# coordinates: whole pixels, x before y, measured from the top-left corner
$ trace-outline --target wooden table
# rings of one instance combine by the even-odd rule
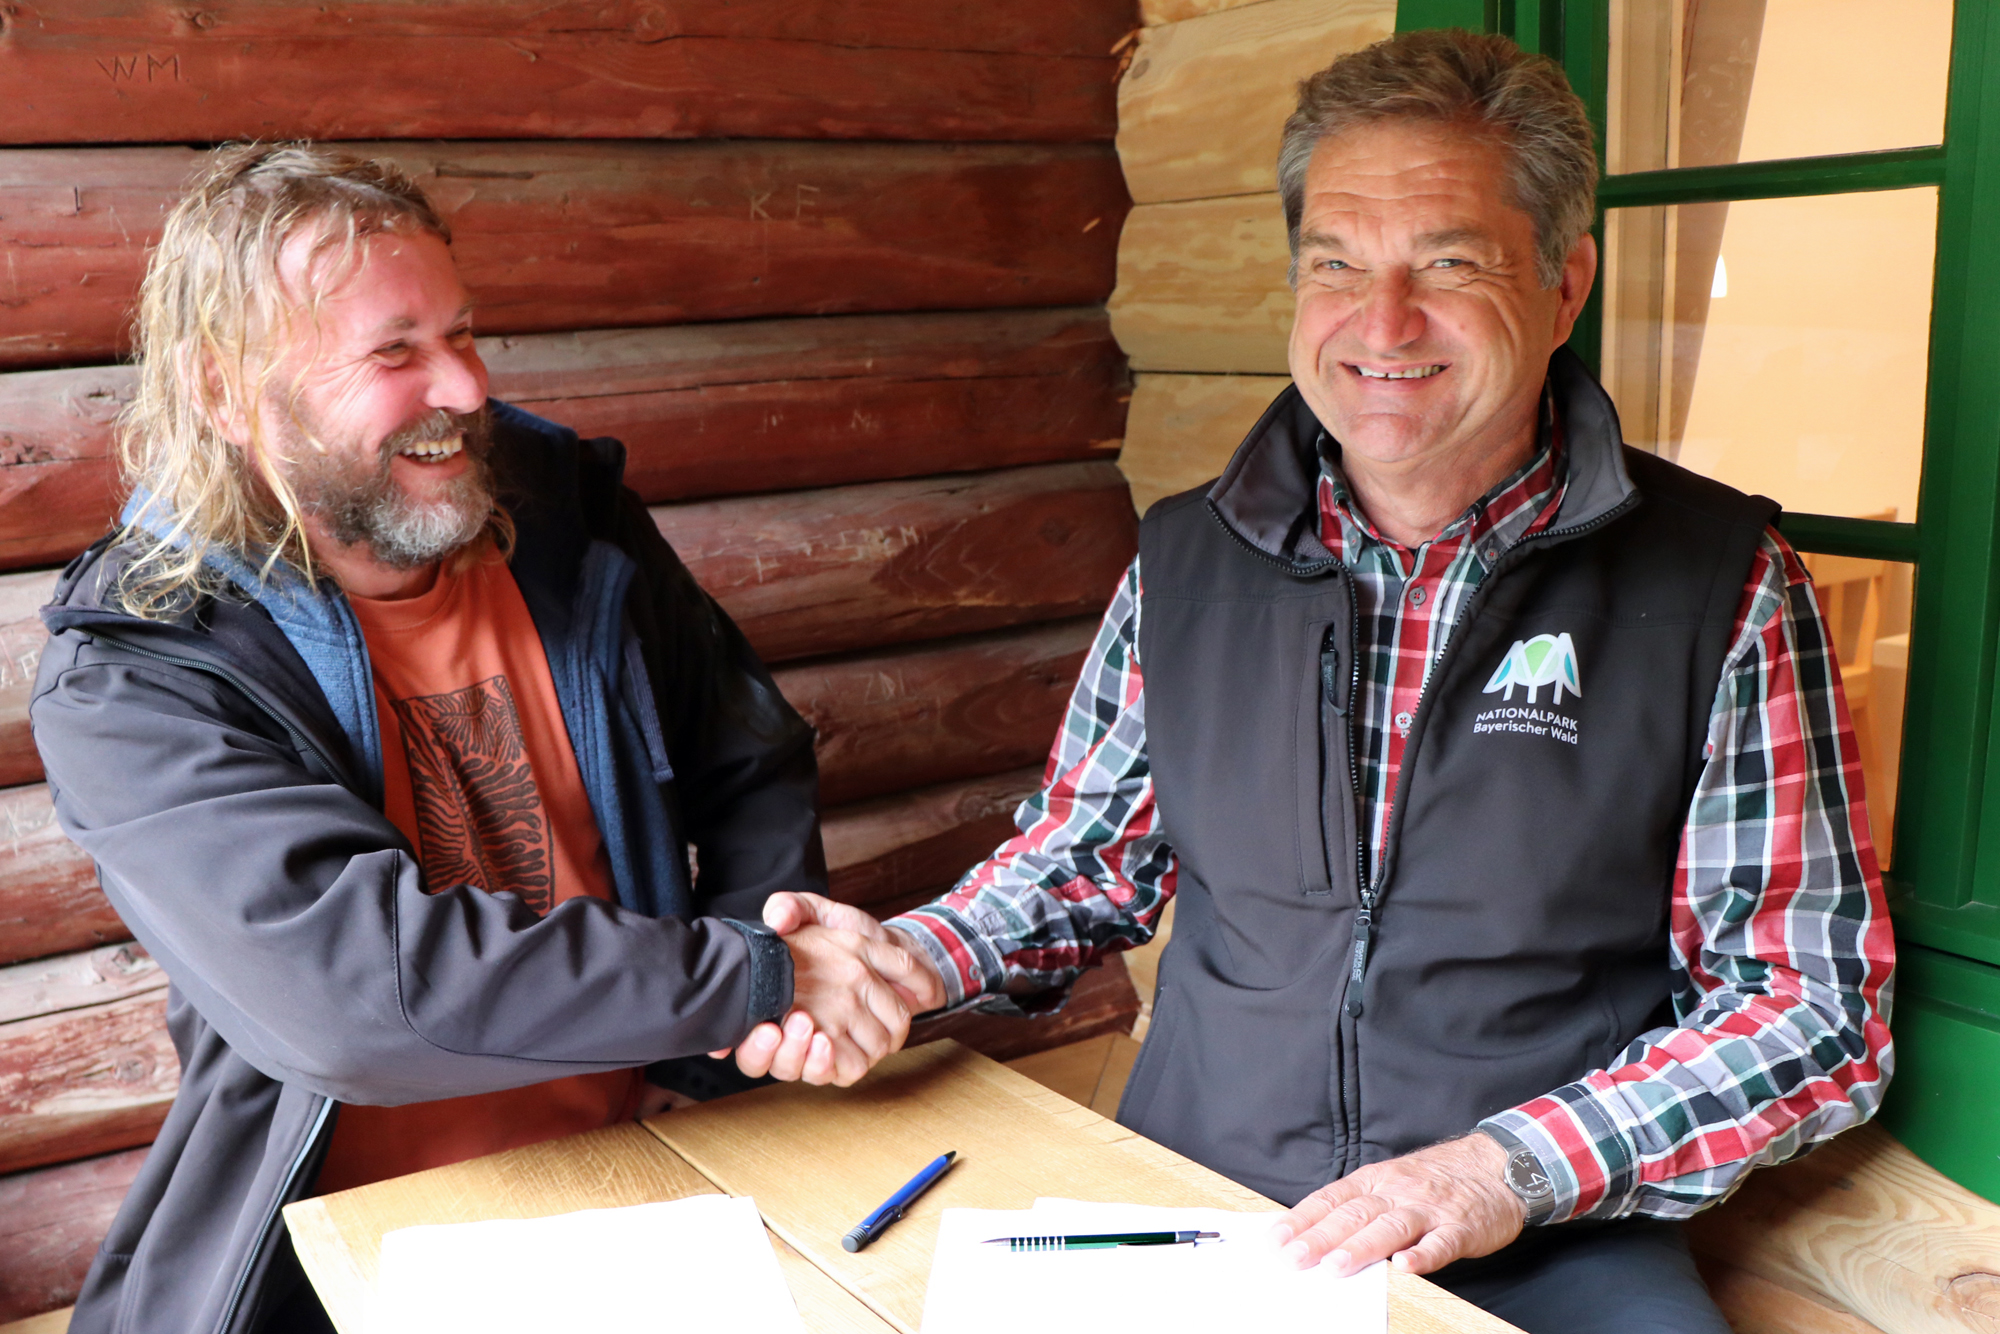
[[[415,1224],[532,1217],[716,1192],[755,1196],[807,1329],[872,1334],[918,1331],[939,1216],[945,1207],[1027,1208],[1040,1196],[1239,1209],[1272,1209],[1274,1203],[955,1043],[939,1042],[894,1055],[851,1090],[774,1086],[654,1118],[296,1203],[285,1210],[296,1251],[341,1334],[360,1334],[385,1232]],[[1390,1272],[1388,1325],[1393,1334],[1502,1334],[1515,1329],[1422,1279]],[[838,1239],[927,1160],[950,1147],[961,1160],[902,1220],[859,1255],[842,1251]]]

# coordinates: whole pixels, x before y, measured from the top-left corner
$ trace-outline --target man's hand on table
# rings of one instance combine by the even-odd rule
[[[1527,1207],[1504,1182],[1506,1152],[1486,1134],[1475,1133],[1360,1169],[1301,1200],[1273,1230],[1284,1257],[1304,1269],[1325,1260],[1347,1274],[1386,1257],[1398,1268],[1416,1274],[1430,1273],[1457,1259],[1491,1254],[1511,1242],[1524,1228]]]
[[[760,1023],[733,1051],[744,1074],[820,1084],[852,1085],[881,1059],[902,1047],[912,1014],[943,1006],[946,996],[942,980],[923,952],[861,910],[810,894],[779,893],[766,902],[763,919],[790,946],[794,968],[794,1007],[782,1024]]]

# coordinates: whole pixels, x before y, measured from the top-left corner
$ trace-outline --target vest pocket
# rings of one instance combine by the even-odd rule
[[[1301,655],[1308,680],[1301,692],[1294,734],[1299,740],[1297,760],[1298,829],[1301,882],[1306,894],[1328,894],[1343,880],[1355,846],[1350,728],[1355,668],[1350,628],[1346,620],[1316,619],[1305,622]],[[1307,846],[1312,832],[1318,833],[1318,848]]]

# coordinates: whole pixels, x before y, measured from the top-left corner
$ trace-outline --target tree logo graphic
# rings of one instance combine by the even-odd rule
[[[1514,643],[1482,693],[1504,692],[1503,699],[1510,702],[1516,686],[1526,689],[1528,704],[1536,704],[1539,688],[1553,685],[1554,691],[1551,703],[1561,704],[1565,691],[1581,698],[1579,673],[1573,643],[1568,632],[1557,635],[1545,634]]]

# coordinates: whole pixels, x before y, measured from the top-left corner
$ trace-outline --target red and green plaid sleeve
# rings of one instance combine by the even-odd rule
[[[1054,999],[1079,973],[1109,953],[1147,942],[1174,890],[1176,863],[1159,824],[1146,752],[1143,688],[1137,650],[1140,619],[1140,572],[1135,558],[1110,603],[1071,698],[1047,765],[1043,788],[1016,811],[1017,834],[976,867],[945,897],[890,921],[915,937],[939,967],[954,1006],[985,994]]]
[[[1874,1114],[1889,1075],[1888,1004],[1893,941],[1863,804],[1858,754],[1820,612],[1799,560],[1773,532],[1752,567],[1711,719],[1707,760],[1687,820],[1673,891],[1671,968],[1678,1025],[1643,1034],[1614,1065],[1488,1120],[1535,1147],[1559,1185],[1556,1217],[1683,1216],[1721,1198],[1754,1166],[1779,1161]],[[941,968],[954,1003],[1050,997],[1106,952],[1146,941],[1174,887],[1176,861],[1152,799],[1138,643],[1140,581],[1136,562],[1107,612],[1051,755],[1043,791],[1019,808],[1016,834],[939,901],[897,918]]]
[[[1776,532],[1768,533],[1751,572],[1712,716],[1705,763],[1683,834],[1670,909],[1677,1026],[1643,1034],[1611,1066],[1488,1120],[1535,1149],[1558,1186],[1554,1222],[1577,1217],[1683,1217],[1723,1198],[1755,1167],[1779,1162],[1872,1116],[1887,1085],[1893,1058],[1888,1026],[1893,956],[1892,931],[1866,817],[1859,757],[1834,655],[1806,570]]]

